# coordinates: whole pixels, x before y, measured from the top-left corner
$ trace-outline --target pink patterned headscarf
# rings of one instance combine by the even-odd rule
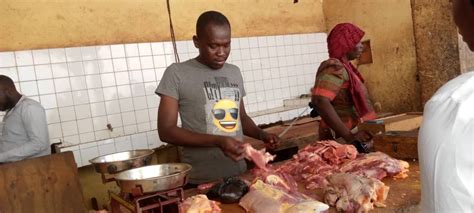
[[[330,58],[335,58],[340,59],[354,48],[361,40],[365,33],[365,32],[356,26],[350,23],[342,23],[336,25],[331,31],[327,39],[329,54]]]

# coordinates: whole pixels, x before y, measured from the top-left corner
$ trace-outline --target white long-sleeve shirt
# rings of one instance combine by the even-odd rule
[[[21,98],[13,108],[7,112],[3,119],[3,126],[0,130],[2,130],[0,138],[0,162],[11,162],[50,154],[50,147],[47,123],[46,118],[45,111],[41,104],[29,98],[22,96]]]
[[[462,75],[450,81],[440,88],[432,98],[426,104],[424,110],[423,121],[419,135],[418,149],[420,162],[422,193],[421,200],[422,211],[428,213],[441,213],[474,212],[474,72],[469,72]]]

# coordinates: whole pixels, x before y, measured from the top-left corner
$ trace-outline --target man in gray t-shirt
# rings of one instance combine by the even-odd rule
[[[241,175],[246,169],[246,165],[243,159],[244,155],[242,142],[244,134],[263,141],[273,146],[279,141],[278,137],[273,134],[268,134],[255,125],[251,118],[246,114],[242,98],[245,94],[242,77],[239,68],[225,62],[230,52],[230,25],[226,17],[219,12],[209,11],[202,14],[197,21],[196,34],[193,38],[194,44],[199,50],[199,55],[195,58],[182,63],[173,64],[167,68],[156,91],[161,98],[158,114],[158,129],[160,137],[163,141],[180,146],[180,157],[182,162],[188,163],[193,166],[189,176],[189,182],[193,184],[205,183],[229,176]],[[177,126],[178,112],[181,118],[182,127]]]

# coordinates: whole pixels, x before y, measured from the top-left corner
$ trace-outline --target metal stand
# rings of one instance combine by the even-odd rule
[[[110,182],[115,181],[115,175],[113,174],[99,173],[101,174],[102,182],[103,183],[105,184],[106,183]]]
[[[118,194],[108,191],[111,199],[111,207],[112,213],[122,213],[121,206],[129,210],[134,213],[142,213],[146,212],[161,213],[165,213],[172,212],[181,213],[179,205],[184,199],[184,192],[182,188],[177,188],[170,190],[157,192],[148,194],[138,193],[133,193],[134,195],[126,193],[122,193]],[[137,191],[140,190],[141,192],[141,187],[137,185]]]

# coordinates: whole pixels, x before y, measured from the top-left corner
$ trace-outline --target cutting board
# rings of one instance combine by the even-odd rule
[[[415,130],[419,128],[422,122],[422,112],[410,112],[408,113],[404,113],[378,119],[367,121],[363,123],[358,125],[358,130],[365,130],[376,134],[380,132],[383,133],[389,131],[411,131]]]
[[[20,213],[42,212],[55,213],[65,213],[86,212],[82,191],[78,176],[76,163],[72,152],[65,152],[56,154],[10,163],[0,165],[0,212],[5,213],[11,212]]]
[[[375,151],[380,151],[385,153],[392,157],[399,159],[418,159],[417,143],[418,139],[418,130],[414,130],[412,131],[392,131],[386,132],[382,134],[377,135],[373,137]]]

